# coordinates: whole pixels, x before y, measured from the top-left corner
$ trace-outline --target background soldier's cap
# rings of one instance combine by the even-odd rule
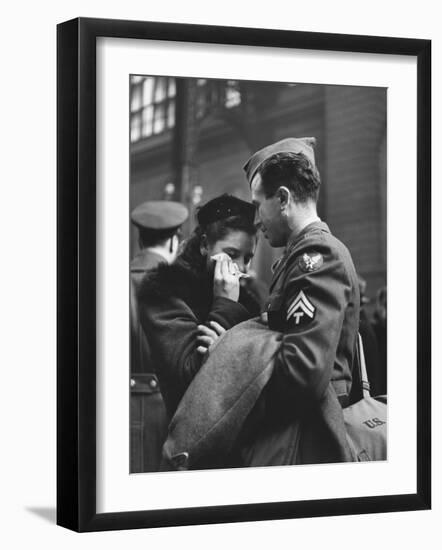
[[[260,166],[263,162],[275,154],[284,152],[303,153],[315,167],[314,147],[316,143],[316,138],[312,137],[305,137],[303,138],[287,138],[272,144],[258,151],[251,156],[243,167],[246,173],[247,180],[251,185],[252,180]]]
[[[199,225],[204,226],[234,216],[240,216],[251,223],[253,223],[255,217],[256,209],[254,205],[230,194],[224,194],[215,198],[208,202],[199,209],[197,213],[197,218]]]
[[[132,223],[141,229],[148,229],[158,231],[177,228],[185,222],[188,216],[188,211],[186,207],[180,203],[171,201],[161,201],[146,201],[139,205],[131,212],[131,219]]]

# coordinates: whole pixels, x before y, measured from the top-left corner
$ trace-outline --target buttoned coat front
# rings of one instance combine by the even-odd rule
[[[132,259],[130,267],[130,313],[131,317],[130,376],[130,389],[131,393],[130,406],[131,444],[130,471],[134,473],[139,472],[158,471],[161,463],[162,448],[167,432],[167,415],[149,346],[140,322],[137,296],[141,282],[148,271],[165,262],[163,256],[149,249],[143,249]]]

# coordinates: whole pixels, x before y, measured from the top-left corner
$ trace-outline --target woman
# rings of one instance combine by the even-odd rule
[[[172,417],[186,389],[200,368],[211,344],[224,332],[238,323],[259,314],[260,308],[256,298],[239,282],[245,276],[256,247],[257,238],[254,223],[255,209],[253,205],[230,195],[223,195],[210,201],[198,210],[197,217],[198,225],[184,247],[183,251],[172,265],[163,264],[146,276],[141,286],[139,296],[141,322],[152,351],[153,361],[158,376],[168,415]]]

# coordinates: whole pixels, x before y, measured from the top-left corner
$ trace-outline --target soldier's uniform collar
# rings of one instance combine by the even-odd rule
[[[304,227],[300,232],[291,235],[288,240],[286,248],[284,254],[285,255],[291,251],[299,242],[305,235],[314,229],[319,229],[330,234],[330,230],[327,224],[318,219]]]
[[[146,248],[139,251],[137,255],[131,260],[130,268],[132,272],[142,271],[146,271],[150,266],[154,258],[157,263],[162,263],[167,262],[166,258],[157,251],[154,251],[148,248]]]

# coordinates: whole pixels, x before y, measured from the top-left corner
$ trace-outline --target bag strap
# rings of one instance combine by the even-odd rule
[[[363,397],[364,398],[370,397],[370,384],[368,378],[366,366],[365,356],[363,346],[362,338],[360,333],[358,333],[358,344],[357,348],[358,362],[360,377],[361,388]]]

